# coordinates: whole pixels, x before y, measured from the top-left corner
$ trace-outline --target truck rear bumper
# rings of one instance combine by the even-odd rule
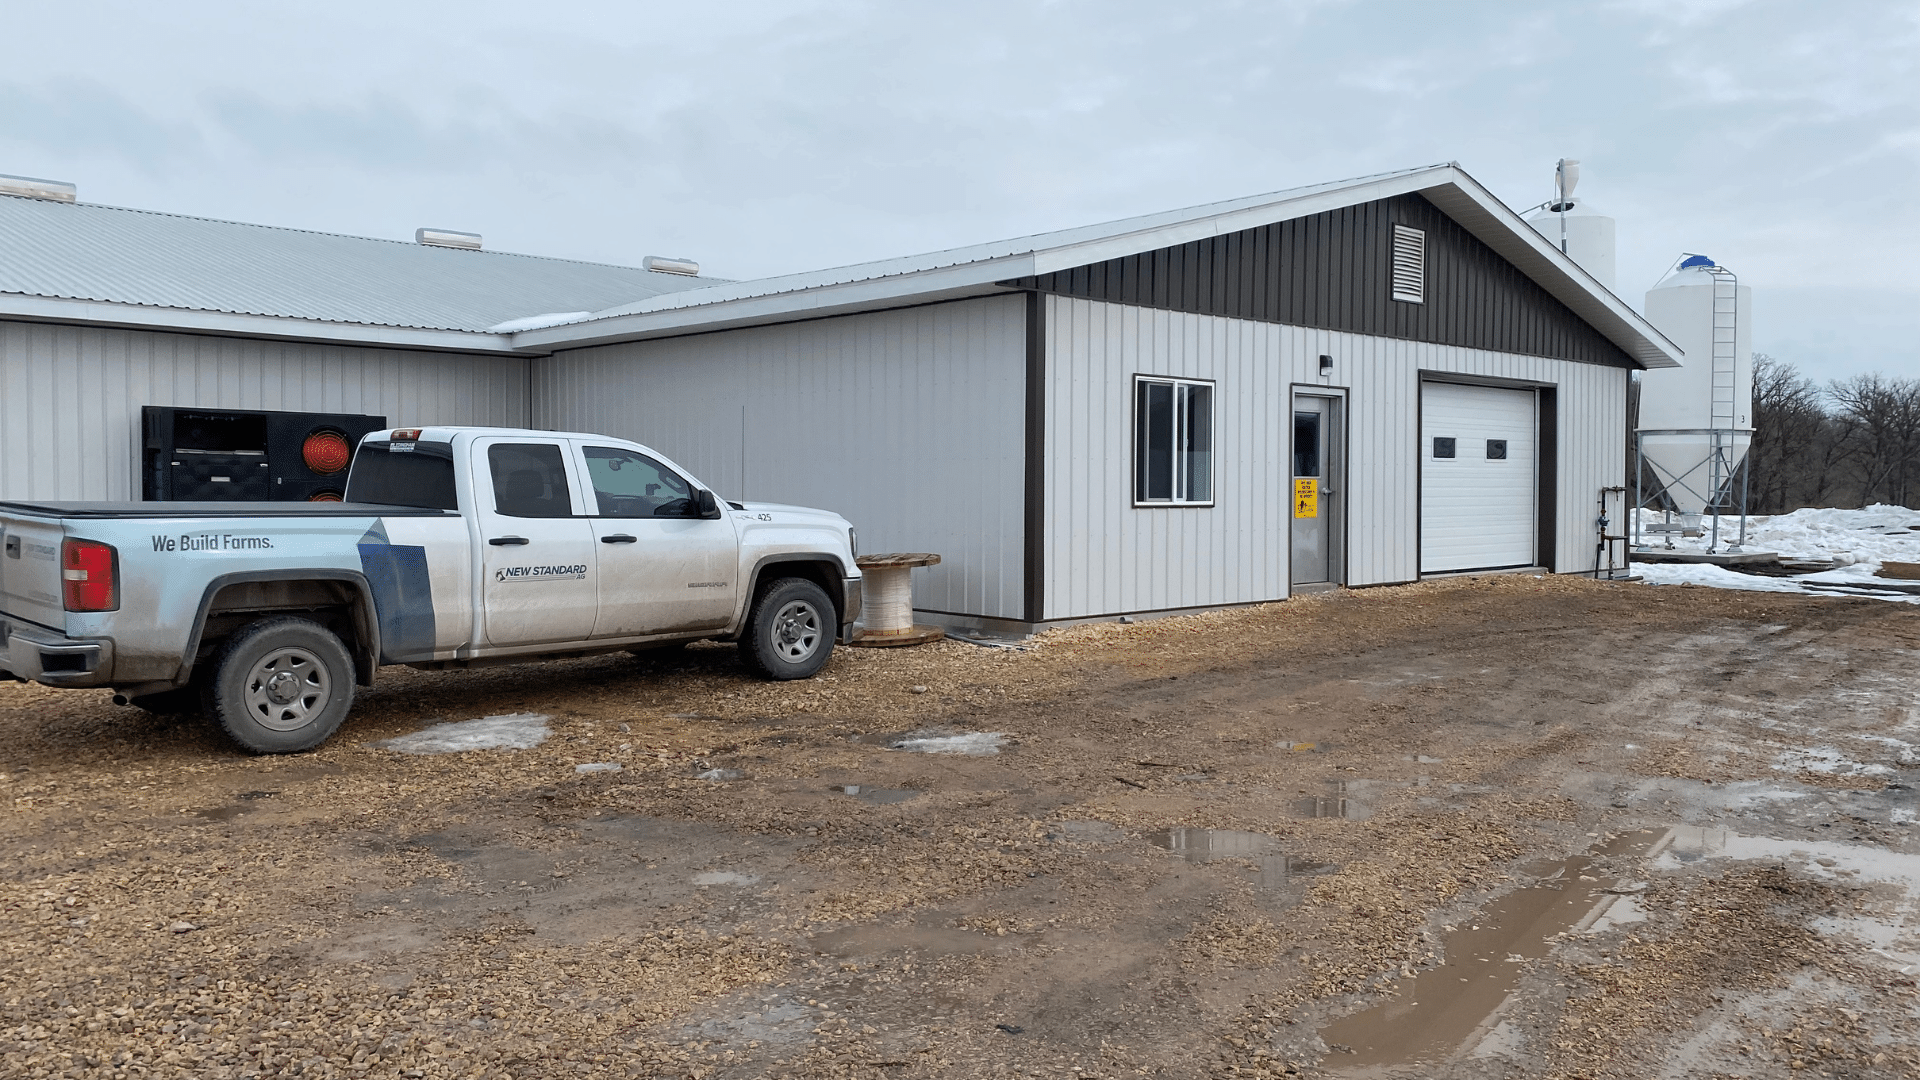
[[[35,627],[26,627],[0,620],[0,670],[21,678],[59,687],[85,687],[105,685],[112,668],[111,642],[73,639]]]

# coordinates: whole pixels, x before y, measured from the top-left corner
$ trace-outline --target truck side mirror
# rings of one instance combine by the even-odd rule
[[[696,495],[696,508],[700,517],[706,519],[719,519],[722,515],[718,507],[716,499],[712,492],[701,488]]]

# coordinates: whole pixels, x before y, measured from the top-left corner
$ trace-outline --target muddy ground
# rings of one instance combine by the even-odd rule
[[[322,751],[279,759],[240,756],[196,719],[149,717],[92,692],[0,688],[0,1075],[185,1077],[946,1076],[1890,1077],[1920,1075],[1920,800],[1920,610],[1879,602],[1509,577],[1343,593],[1206,616],[1055,631],[1019,652],[950,642],[912,650],[841,650],[821,678],[794,685],[749,681],[728,647],[436,674],[390,669]],[[371,745],[439,722],[510,713],[546,714],[552,736],[532,748],[411,756]],[[1002,733],[997,752],[971,756],[896,749],[906,734]]]

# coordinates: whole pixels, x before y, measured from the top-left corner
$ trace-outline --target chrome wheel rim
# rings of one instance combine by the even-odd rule
[[[780,607],[773,621],[772,642],[775,652],[786,661],[796,663],[808,659],[816,652],[824,638],[821,618],[815,606],[805,600],[793,600]]]
[[[273,650],[255,664],[247,676],[245,699],[250,716],[263,726],[276,731],[293,731],[309,725],[326,709],[331,699],[331,678],[324,664],[312,653],[301,648],[287,647]]]

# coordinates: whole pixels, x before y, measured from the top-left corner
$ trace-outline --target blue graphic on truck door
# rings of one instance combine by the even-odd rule
[[[425,548],[417,545],[390,545],[383,524],[377,520],[357,544],[363,570],[374,595],[381,637],[382,662],[392,663],[433,658],[436,641],[435,615]]]

